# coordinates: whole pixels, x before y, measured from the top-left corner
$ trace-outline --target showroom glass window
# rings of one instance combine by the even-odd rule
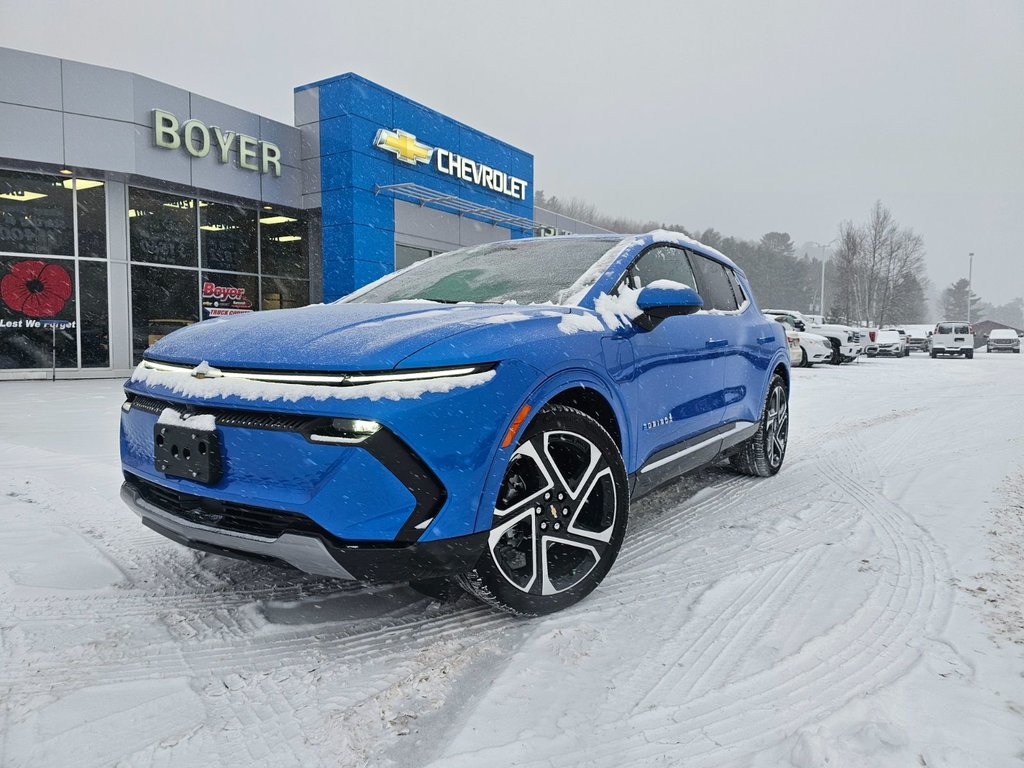
[[[399,244],[395,244],[395,270],[397,271],[405,268],[416,262],[421,261],[436,255],[439,251],[433,251],[429,249]]]
[[[260,310],[305,306],[309,299],[308,250],[305,215],[300,211],[242,202],[213,201],[131,187],[128,194],[130,242],[133,357],[138,362],[147,348],[170,332],[202,320]]]
[[[305,213],[293,209],[266,207],[260,211],[259,228],[261,272],[261,308],[267,310],[299,307],[309,303],[309,271],[308,222]]]
[[[109,319],[106,256],[106,211],[105,186],[102,181],[0,169],[0,369],[62,368],[109,367]]]
[[[257,223],[255,210],[232,205],[210,202],[199,206],[201,263],[204,268],[234,272],[256,274],[258,270]]]
[[[192,198],[135,188],[130,188],[128,193],[130,258],[134,262],[144,262],[171,266],[198,267],[197,249],[197,201]]]

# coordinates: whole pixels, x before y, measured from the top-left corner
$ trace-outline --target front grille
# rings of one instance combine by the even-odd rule
[[[147,481],[126,473],[126,481],[136,489],[145,501],[186,522],[199,524],[221,530],[275,539],[287,532],[321,535],[330,538],[334,538],[329,532],[302,514],[201,497],[176,491]]]
[[[129,396],[132,407],[158,416],[166,408],[171,408],[179,413],[193,412],[214,415],[218,426],[224,426],[281,431],[302,432],[312,422],[321,417],[219,408],[198,407],[198,409],[145,396]]]

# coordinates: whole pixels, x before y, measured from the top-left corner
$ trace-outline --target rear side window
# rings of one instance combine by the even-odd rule
[[[734,271],[727,268],[726,273],[729,278],[737,304],[741,306],[748,300],[739,281]]]
[[[697,281],[697,290],[704,301],[704,310],[710,309],[726,311],[734,311],[738,309],[738,303],[733,291],[732,283],[725,267],[717,262],[692,252],[689,255]]]
[[[664,279],[680,283],[692,288],[696,288],[694,276],[684,250],[669,246],[659,246],[646,251],[629,270],[629,277],[631,288],[638,289],[648,285],[657,280]]]

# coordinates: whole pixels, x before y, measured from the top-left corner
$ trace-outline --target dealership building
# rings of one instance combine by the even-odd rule
[[[58,377],[125,376],[153,341],[179,327],[215,316],[292,307],[333,300],[396,269],[458,246],[540,234],[604,231],[533,207],[533,155],[352,73],[295,88],[295,125],[289,125],[135,74],[0,47],[0,333],[0,379],[46,377],[55,365]]]

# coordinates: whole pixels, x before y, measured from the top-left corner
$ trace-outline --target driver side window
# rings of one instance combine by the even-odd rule
[[[695,289],[696,284],[685,250],[669,246],[657,246],[645,252],[629,270],[625,281],[631,288],[638,289],[646,286],[657,280],[670,280]]]

